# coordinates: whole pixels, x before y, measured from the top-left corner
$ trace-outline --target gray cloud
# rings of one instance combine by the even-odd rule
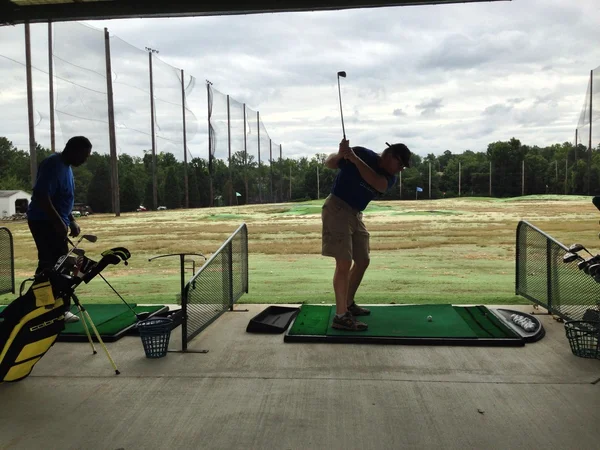
[[[398,117],[405,116],[408,114],[401,109],[402,108],[400,108],[394,109],[393,114],[393,115]]]
[[[426,116],[430,116],[436,113],[443,106],[442,104],[443,98],[434,98],[429,100],[424,101],[417,105],[416,104],[416,108],[421,110],[421,115]]]

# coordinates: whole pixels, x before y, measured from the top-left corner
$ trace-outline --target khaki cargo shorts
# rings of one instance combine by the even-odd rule
[[[352,208],[345,202],[339,198],[331,194],[327,198],[322,209],[322,255],[342,259],[360,261],[368,261],[370,249],[369,242],[369,234],[362,220],[363,214]]]

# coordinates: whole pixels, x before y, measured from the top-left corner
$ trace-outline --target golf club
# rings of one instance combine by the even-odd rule
[[[136,317],[139,321],[145,320],[145,319],[149,318],[150,314],[150,312],[146,312],[136,313],[134,310],[112,286],[101,273],[97,274],[100,276],[113,291],[123,302],[130,310]]]
[[[576,243],[574,244],[573,244],[569,247],[569,251],[573,253],[577,253],[582,250],[584,250],[591,256],[593,256],[582,244]]]
[[[343,139],[346,140],[346,139],[343,114],[342,103],[341,94],[340,81],[340,77],[346,78],[346,72],[344,71],[340,71],[337,73],[338,89],[339,95],[340,109],[342,125],[343,133]]]

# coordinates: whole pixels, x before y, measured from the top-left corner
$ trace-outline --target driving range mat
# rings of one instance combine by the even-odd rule
[[[284,342],[361,343],[427,345],[505,346],[525,346],[525,340],[504,321],[485,306],[458,306],[439,304],[431,305],[403,305],[375,306],[363,305],[372,311],[369,316],[361,316],[356,319],[368,324],[368,330],[359,332],[339,330],[330,327],[335,313],[335,306],[309,305],[302,305],[298,314],[284,336]]]

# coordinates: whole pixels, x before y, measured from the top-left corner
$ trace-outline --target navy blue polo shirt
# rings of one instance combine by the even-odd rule
[[[357,167],[351,162],[345,159],[341,159],[338,163],[339,171],[334,181],[331,193],[343,200],[353,208],[359,211],[363,211],[374,198],[381,194],[363,179]],[[378,174],[385,176],[388,181],[388,190],[392,188],[396,181],[396,176],[390,175],[378,166],[379,155],[373,151],[363,147],[353,147],[354,153]]]

